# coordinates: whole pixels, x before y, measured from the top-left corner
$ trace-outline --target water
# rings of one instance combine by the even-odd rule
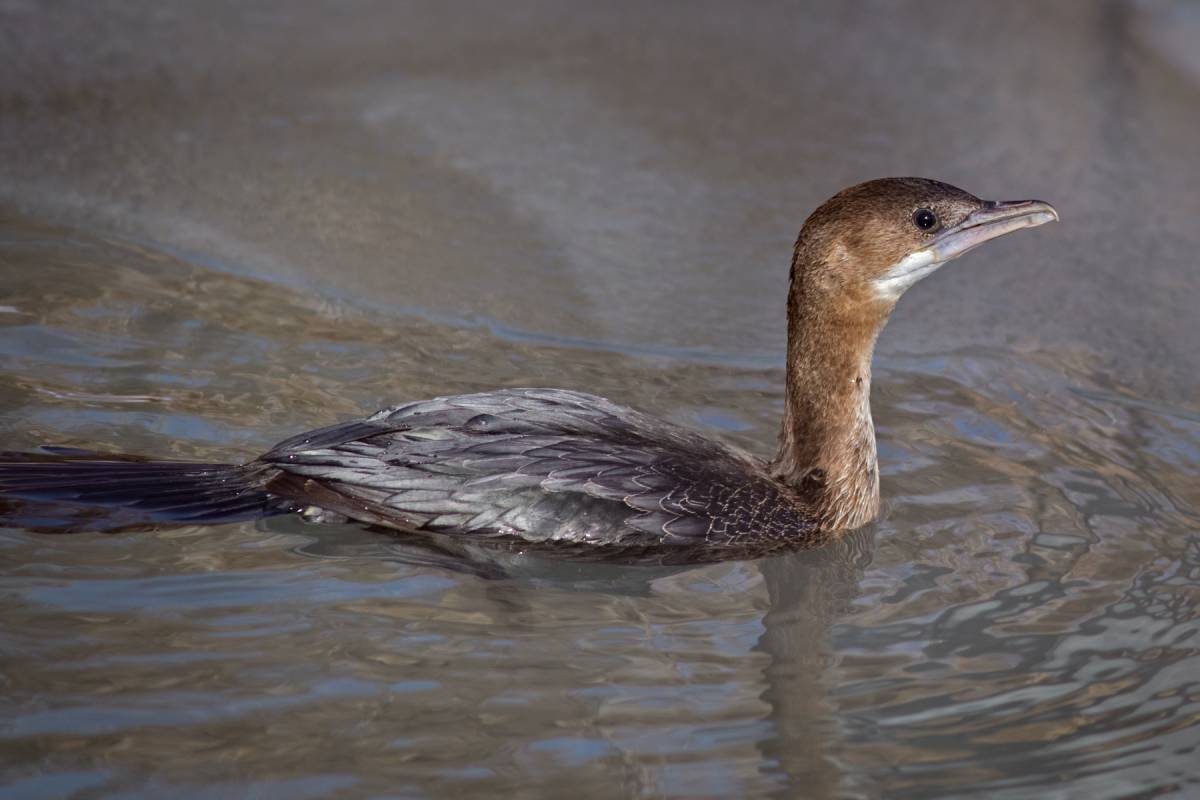
[[[873,383],[886,509],[880,522],[829,548],[766,559],[690,567],[617,567],[512,555],[464,567],[372,531],[291,521],[111,536],[0,535],[0,784],[11,797],[411,797],[434,796],[1181,797],[1198,792],[1200,729],[1200,333],[1195,130],[1200,122],[1195,8],[1187,4],[1010,4],[933,12],[926,4],[601,7],[524,4],[506,14],[365,3],[333,21],[310,5],[48,9],[0,3],[0,109],[0,445],[22,450],[46,443],[200,459],[249,458],[285,436],[407,398],[522,384],[590,389],[764,454],[772,449],[782,398],[782,298],[790,241],[805,212],[844,183],[884,174],[931,174],[994,198],[1043,197],[1058,206],[1064,222],[993,243],[911,291],[883,336]]]

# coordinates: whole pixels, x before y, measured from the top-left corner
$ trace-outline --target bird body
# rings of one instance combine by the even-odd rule
[[[876,339],[903,290],[954,257],[997,235],[1058,218],[1051,206],[1037,201],[991,204],[949,185],[925,179],[895,178],[861,183],[834,196],[810,216],[797,239],[790,275],[785,409],[778,454],[768,462],[684,428],[589,394],[561,389],[509,389],[431,399],[390,407],[362,420],[338,424],[290,438],[243,466],[151,461],[131,457],[73,453],[0,454],[0,518],[23,502],[56,503],[85,509],[67,522],[40,526],[58,530],[113,529],[249,519],[272,513],[301,512],[314,519],[341,517],[394,530],[450,534],[479,540],[551,545],[730,548],[810,543],[869,522],[879,511],[879,477],[869,400],[871,358]]]

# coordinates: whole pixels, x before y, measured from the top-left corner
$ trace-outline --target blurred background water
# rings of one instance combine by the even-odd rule
[[[1200,267],[1200,6],[1188,2],[826,3],[62,3],[0,0],[0,447],[25,450],[46,443],[192,458],[246,459],[287,435],[405,399],[517,384],[590,390],[769,454],[782,405],[783,301],[791,242],[806,213],[841,186],[880,175],[930,175],[994,199],[1044,198],[1059,207],[1064,222],[991,245],[909,292],[880,342],[874,394],[887,511],[879,523],[825,550],[685,569],[604,567],[521,558],[469,572],[421,562],[402,540],[349,526],[316,527],[292,521],[104,537],[0,531],[0,780],[4,797],[414,797],[437,796],[1190,797],[1200,783]]]

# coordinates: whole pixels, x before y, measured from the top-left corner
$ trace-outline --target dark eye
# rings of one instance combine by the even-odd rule
[[[939,223],[936,214],[929,209],[923,208],[917,210],[913,215],[913,222],[919,229],[927,231],[932,229]]]

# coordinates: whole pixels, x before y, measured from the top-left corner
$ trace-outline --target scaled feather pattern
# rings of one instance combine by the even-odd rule
[[[761,474],[762,466],[753,457],[688,430],[585,393],[550,389],[512,389],[409,403],[381,411],[366,420],[328,427],[284,441],[258,462],[280,472],[266,483],[271,494],[311,501],[323,508],[395,528],[522,539],[532,542],[563,541],[604,544],[734,545],[743,539],[794,539],[815,526],[803,505]]]

